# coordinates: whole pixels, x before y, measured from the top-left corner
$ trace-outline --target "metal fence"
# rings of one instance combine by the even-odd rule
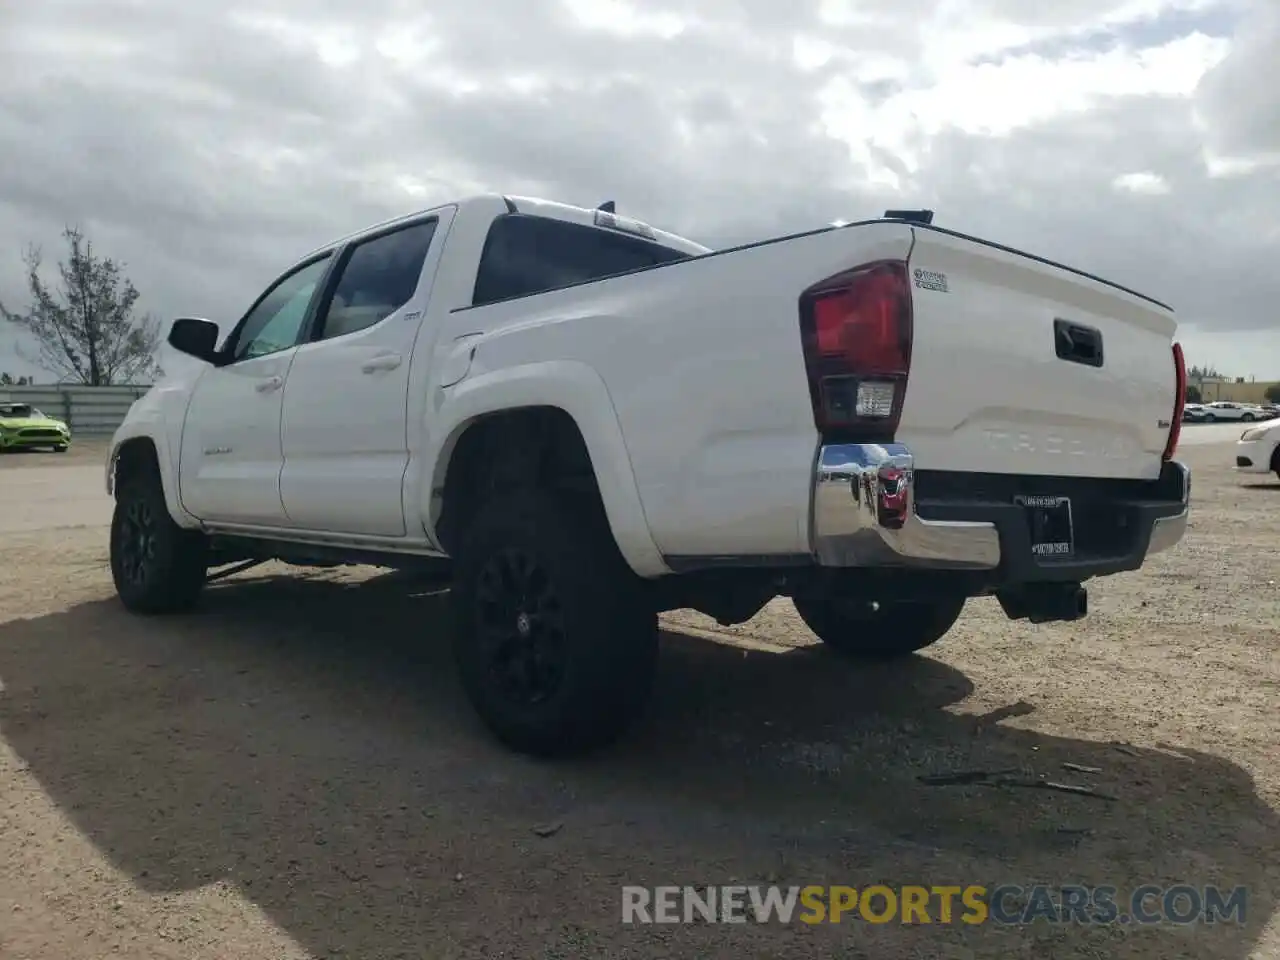
[[[122,422],[132,403],[150,389],[149,385],[96,387],[76,385],[44,385],[22,386],[0,385],[0,401],[30,404],[45,414],[63,420],[69,425],[73,436],[100,437],[110,436]]]

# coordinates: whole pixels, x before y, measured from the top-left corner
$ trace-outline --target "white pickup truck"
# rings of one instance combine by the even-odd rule
[[[456,659],[466,691],[489,728],[512,748],[542,756],[584,749],[615,739],[643,707],[655,670],[658,612],[693,607],[727,624],[746,620],[777,596],[788,596],[821,642],[846,656],[905,656],[943,637],[969,597],[995,594],[1009,617],[1041,622],[1085,616],[1084,580],[1134,569],[1185,533],[1190,472],[1174,459],[1186,382],[1172,311],[1157,301],[1065,266],[934,226],[930,211],[890,211],[884,217],[716,251],[612,212],[486,194],[382,224],[308,254],[274,281],[221,341],[217,324],[187,317],[172,324],[168,344],[200,362],[155,386],[134,405],[111,443],[106,484],[116,503],[109,550],[115,585],[126,608],[144,614],[187,609],[224,565],[275,559],[298,565],[368,564],[417,569],[453,584]]]

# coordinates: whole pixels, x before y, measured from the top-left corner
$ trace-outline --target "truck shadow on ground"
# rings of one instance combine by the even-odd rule
[[[1031,709],[1020,703],[980,718],[955,709],[973,690],[967,677],[931,657],[860,669],[806,649],[784,654],[753,652],[676,634],[665,635],[660,684],[651,714],[632,738],[610,752],[569,763],[541,764],[505,753],[480,730],[454,681],[442,597],[410,594],[403,579],[388,576],[357,584],[292,575],[212,588],[199,614],[157,621],[130,617],[111,599],[0,626],[0,731],[48,794],[107,858],[145,890],[168,893],[226,881],[314,955],[361,958],[443,956],[753,956],[856,955],[853,936],[873,955],[984,956],[1247,957],[1273,909],[1266,865],[1280,862],[1280,825],[1244,770],[1218,756],[1128,748],[1013,729],[1000,721]],[[791,884],[1094,883],[1130,889],[1144,883],[1249,886],[1247,923],[1197,928],[1120,929],[1114,926],[940,927],[621,926],[620,885],[729,883],[735,881]],[[1101,769],[1086,779],[1118,797],[1114,802],[1037,790],[924,786],[919,775],[963,768],[1015,768],[1064,780],[1063,762]]]

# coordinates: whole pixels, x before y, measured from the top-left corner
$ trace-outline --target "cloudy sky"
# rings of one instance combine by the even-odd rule
[[[101,251],[126,262],[149,310],[232,322],[278,270],[313,246],[377,220],[483,189],[537,195],[589,205],[613,197],[622,211],[715,246],[909,205],[933,207],[940,224],[1009,243],[1107,276],[1174,304],[1192,362],[1209,362],[1232,374],[1280,380],[1280,3],[1271,0],[660,0],[45,0],[0,4],[0,299],[13,308],[25,304],[20,254],[35,241],[53,253],[64,222],[82,225]],[[11,331],[0,330],[0,369],[21,370]]]

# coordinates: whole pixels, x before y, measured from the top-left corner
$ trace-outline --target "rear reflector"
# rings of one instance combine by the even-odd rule
[[[825,437],[833,431],[863,442],[885,442],[892,439],[900,418],[908,376],[912,339],[911,297],[906,263],[898,261],[872,263],[831,278],[807,290],[800,299],[800,322],[802,342],[816,427]]]
[[[1180,344],[1175,342],[1172,346],[1173,359],[1175,372],[1175,401],[1171,424],[1163,457],[1165,461],[1171,460],[1176,451],[1180,436],[1187,390],[1187,375],[1183,351]]]

